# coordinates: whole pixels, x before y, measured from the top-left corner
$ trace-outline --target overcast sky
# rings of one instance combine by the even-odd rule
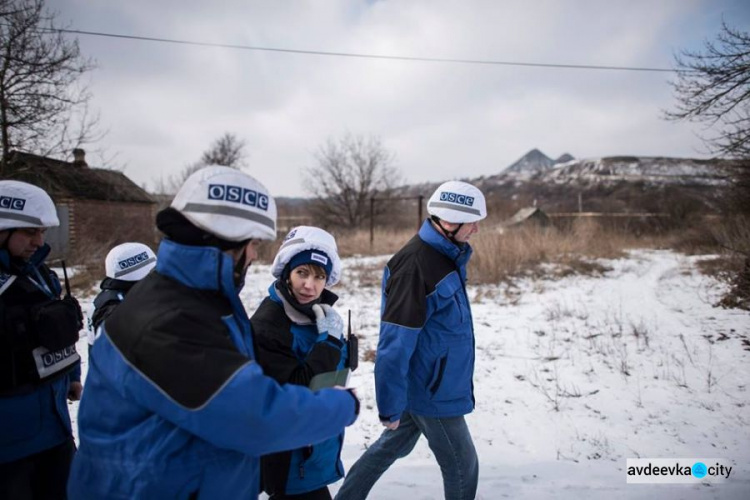
[[[99,66],[89,75],[94,105],[108,134],[99,144],[140,185],[177,172],[198,157],[220,135],[229,131],[248,142],[249,170],[277,196],[306,196],[302,171],[314,163],[314,152],[328,139],[348,133],[379,136],[396,158],[396,164],[409,183],[496,174],[534,147],[554,158],[566,152],[578,157],[622,155],[706,157],[697,125],[664,121],[661,112],[674,104],[669,73],[582,70],[365,59],[203,47],[78,35],[82,53],[95,59]],[[434,58],[673,68],[673,54],[682,48],[696,48],[719,31],[722,18],[735,27],[750,26],[750,2],[743,0],[602,0],[585,1],[425,0],[205,1],[197,0],[161,1],[47,0],[63,25],[80,30],[215,43],[319,51]]]

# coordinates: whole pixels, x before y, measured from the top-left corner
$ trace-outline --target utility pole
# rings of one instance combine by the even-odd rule
[[[374,246],[374,207],[376,201],[387,201],[416,200],[418,201],[418,207],[417,211],[418,217],[417,231],[421,227],[423,215],[423,208],[424,198],[423,194],[418,196],[408,196],[385,198],[380,198],[370,197],[370,244],[371,250]]]
[[[418,232],[420,228],[422,223],[423,215],[423,206],[424,196],[420,194],[418,197],[418,217],[417,226],[417,230]]]
[[[374,197],[370,197],[370,246],[372,250],[374,243],[374,207],[375,199]]]

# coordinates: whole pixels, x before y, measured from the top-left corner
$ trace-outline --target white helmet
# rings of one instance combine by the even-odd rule
[[[250,239],[259,239],[272,240],[276,238],[276,225],[277,213],[275,201],[266,188],[254,178],[236,169],[223,166],[208,166],[197,171],[189,176],[171,203],[171,207],[178,211],[197,227],[227,241],[239,242]]]
[[[326,269],[330,269],[326,282],[326,286],[332,286],[339,282],[342,267],[334,237],[329,233],[321,228],[306,226],[299,226],[292,229],[285,238],[272,264],[272,275],[278,279],[287,265],[297,255],[308,250],[317,250],[326,255],[319,255],[313,252],[311,258],[311,263],[317,264]]]
[[[459,181],[449,181],[440,185],[428,200],[427,209],[428,213],[450,223],[468,223],[480,221],[487,216],[485,197],[479,189],[465,182]]]
[[[156,265],[156,256],[152,250],[145,244],[134,242],[128,242],[116,246],[110,250],[106,257],[105,262],[106,276],[109,278],[127,281],[138,281],[145,277]]]
[[[48,194],[42,188],[23,182],[3,179],[0,183],[0,231],[17,228],[46,228],[59,226],[59,221],[54,203]]]

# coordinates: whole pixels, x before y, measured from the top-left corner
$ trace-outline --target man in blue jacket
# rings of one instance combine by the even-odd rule
[[[416,236],[391,258],[384,271],[382,286],[381,324],[375,368],[376,397],[380,419],[386,428],[381,436],[351,468],[337,496],[337,500],[364,499],[378,479],[394,461],[409,454],[423,433],[442,471],[445,499],[474,499],[478,480],[478,459],[464,416],[473,410],[474,333],[469,302],[465,287],[466,266],[473,251],[467,241],[478,231],[479,221],[486,217],[485,198],[478,189],[464,182],[451,181],[440,185],[428,202],[427,208],[431,218],[425,222]]]
[[[69,468],[75,451],[67,400],[77,400],[81,397],[80,360],[75,347],[83,323],[78,303],[69,295],[61,299],[61,287],[57,276],[43,263],[51,248],[43,241],[46,228],[58,226],[59,222],[54,203],[47,193],[38,187],[23,182],[4,180],[0,182],[0,499],[64,499]]]
[[[314,392],[302,386],[280,385],[264,374],[256,362],[250,322],[238,296],[249,264],[256,258],[258,242],[276,237],[276,206],[266,189],[252,177],[229,167],[213,166],[199,170],[187,179],[170,206],[157,215],[157,226],[166,236],[159,246],[156,269],[131,289],[124,301],[104,322],[94,347],[79,415],[80,447],[72,466],[68,489],[70,498],[207,499],[256,498],[259,492],[259,457],[265,454],[297,448],[337,436],[357,418],[359,402],[352,392],[333,388]]]

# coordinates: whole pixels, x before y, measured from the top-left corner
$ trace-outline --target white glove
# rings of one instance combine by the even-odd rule
[[[312,309],[316,317],[316,324],[319,334],[326,334],[340,340],[343,336],[344,323],[341,317],[330,305],[324,304],[314,304]]]

